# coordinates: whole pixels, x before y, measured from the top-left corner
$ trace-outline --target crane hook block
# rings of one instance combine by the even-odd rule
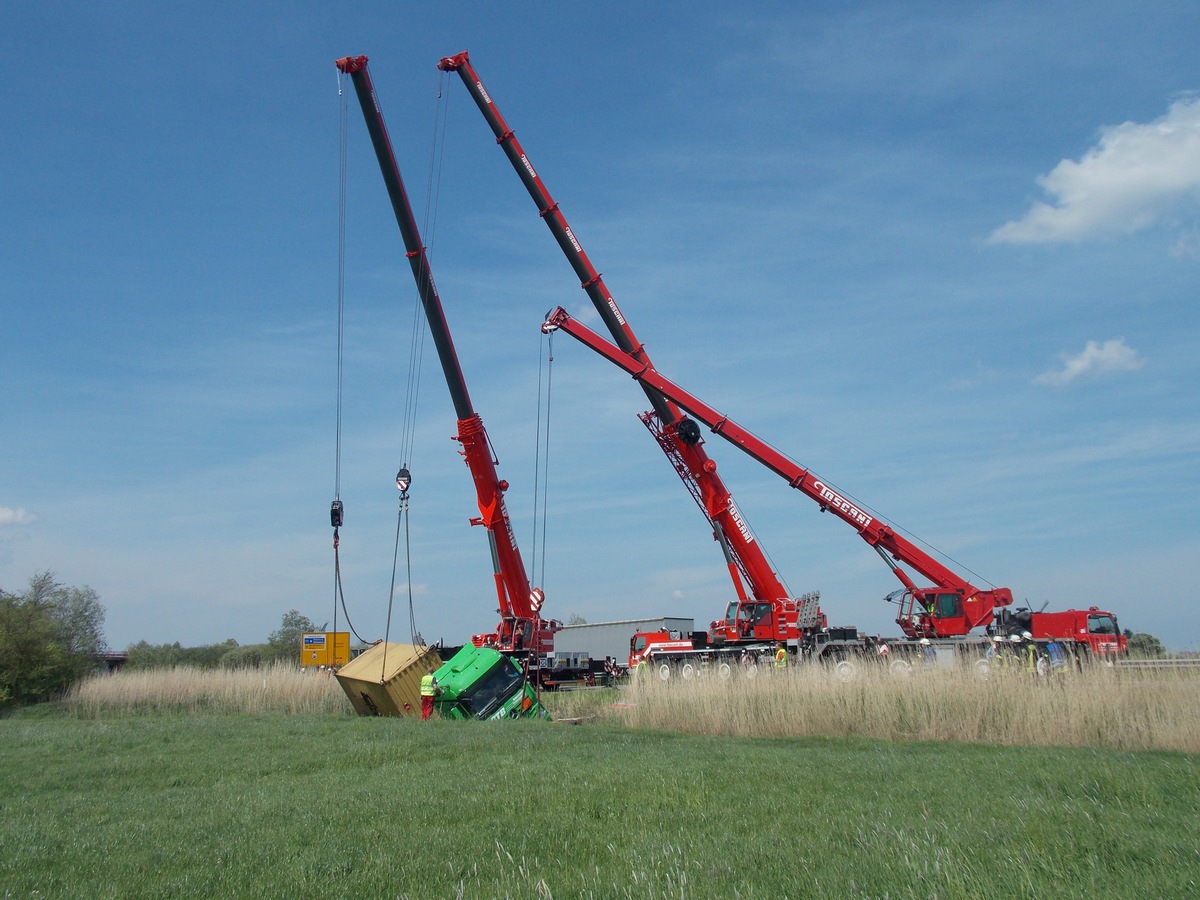
[[[331,524],[333,528],[340,528],[343,523],[343,505],[340,499],[336,499],[332,502],[330,512]]]
[[[412,478],[410,471],[406,467],[402,467],[398,472],[396,478],[396,483],[397,487],[402,494],[407,494],[409,488],[411,484]]]

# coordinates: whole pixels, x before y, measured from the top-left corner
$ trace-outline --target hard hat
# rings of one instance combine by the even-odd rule
[[[921,638],[919,642],[921,645],[926,646],[931,644],[930,640],[927,638]]]
[[[1021,636],[1014,634],[1009,637],[1010,642],[1016,643],[1021,641]]]
[[[1030,631],[1024,631],[1021,635],[1022,639],[1031,640],[1033,636]]]
[[[994,636],[993,636],[992,640],[995,642],[1002,642],[1003,640],[1003,636],[998,635]]]

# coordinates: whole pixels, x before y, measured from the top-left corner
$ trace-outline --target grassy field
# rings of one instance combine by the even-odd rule
[[[1195,896],[1200,886],[1200,757],[1179,753],[810,737],[756,738],[631,728],[595,718],[580,727],[552,722],[461,723],[357,718],[335,713],[169,713],[81,717],[62,707],[0,719],[0,892],[6,897],[326,896],[331,897],[800,897]],[[590,694],[554,700],[612,710],[607,697]]]

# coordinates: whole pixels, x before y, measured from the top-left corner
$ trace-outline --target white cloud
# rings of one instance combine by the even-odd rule
[[[1200,259],[1200,229],[1193,229],[1183,232],[1171,250],[1171,255],[1178,257],[1190,257]]]
[[[1200,98],[1188,98],[1173,103],[1166,115],[1148,124],[1127,123],[1102,129],[1098,143],[1078,161],[1064,159],[1048,174],[1037,178],[1040,185],[1052,202],[1039,202],[1020,220],[1009,222],[991,234],[990,242],[1028,243],[1070,241],[1132,233],[1191,210],[1200,210]]]
[[[1054,386],[1064,386],[1083,378],[1092,378],[1116,372],[1140,370],[1144,363],[1135,350],[1126,345],[1123,338],[1101,342],[1089,341],[1082,352],[1076,355],[1062,354],[1063,369],[1045,372],[1033,379],[1033,383]]]
[[[37,516],[28,512],[23,508],[18,508],[0,507],[0,526],[8,526],[27,525],[37,521]]]

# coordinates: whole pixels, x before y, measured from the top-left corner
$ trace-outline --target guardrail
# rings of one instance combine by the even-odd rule
[[[1187,669],[1200,668],[1200,658],[1169,658],[1165,659],[1125,659],[1117,661],[1115,665],[1120,669]]]

